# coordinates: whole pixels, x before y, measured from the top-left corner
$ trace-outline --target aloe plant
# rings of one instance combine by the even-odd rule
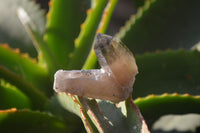
[[[200,57],[199,40],[200,30],[198,12],[200,12],[199,1],[195,0],[190,1],[186,0],[133,0],[136,7],[137,11],[114,36],[120,39],[134,53],[139,72],[136,78],[132,95],[128,99],[117,104],[107,101],[97,99],[90,99],[65,93],[55,93],[53,90],[54,74],[58,69],[70,70],[91,69],[98,68],[97,59],[93,47],[96,33],[106,33],[109,23],[118,0],[51,0],[49,4],[50,9],[46,17],[46,26],[45,30],[36,24],[39,19],[31,15],[39,13],[42,21],[45,17],[41,15],[42,9],[38,9],[38,5],[27,0],[23,0],[22,3],[11,0],[10,4],[16,4],[15,13],[19,17],[13,20],[17,22],[21,21],[22,29],[26,29],[25,36],[16,39],[17,34],[23,33],[21,31],[15,30],[15,37],[9,26],[0,18],[0,56],[0,132],[85,132],[93,133],[94,132],[132,132],[136,133],[145,132],[168,132],[172,131],[181,132],[198,132],[200,107]],[[187,121],[182,119],[181,124],[174,123],[175,116],[167,120],[174,128],[169,128],[168,124],[164,123],[158,119],[169,114],[184,115],[195,114],[195,124],[187,124],[192,122],[191,118]],[[30,57],[23,48],[31,44],[22,40],[27,38],[30,37],[35,49],[31,48],[26,50],[33,56]],[[26,5],[31,5],[35,10],[31,12]],[[3,30],[4,25],[9,30]],[[15,48],[13,48],[13,42],[15,42]],[[1,0],[2,3],[9,1]],[[9,36],[8,39],[3,36]],[[182,125],[183,129],[178,127]],[[25,45],[21,45],[22,41]],[[36,48],[37,53],[34,54]]]

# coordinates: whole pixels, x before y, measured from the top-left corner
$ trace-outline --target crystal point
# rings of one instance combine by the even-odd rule
[[[101,69],[85,70],[77,70],[67,71],[61,70],[57,71],[55,75],[54,86],[54,90],[57,92],[65,92],[80,96],[94,98],[98,99],[109,100],[113,102],[119,102],[128,98],[128,97],[132,92],[132,86],[135,80],[135,76],[138,72],[136,63],[133,54],[129,50],[119,39],[103,34],[97,33],[95,41],[94,50],[100,64],[102,68]]]

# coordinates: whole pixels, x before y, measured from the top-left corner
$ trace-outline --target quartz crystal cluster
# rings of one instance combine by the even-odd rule
[[[135,76],[138,72],[136,63],[133,55],[127,47],[118,39],[114,37],[103,34],[97,33],[94,46],[94,50],[100,65],[102,69],[84,70],[73,70],[71,71],[59,70],[55,73],[54,80],[54,90],[57,92],[62,92],[69,93],[75,95],[92,98],[105,100],[109,100],[116,103],[127,99],[132,92],[132,87],[135,80]]]

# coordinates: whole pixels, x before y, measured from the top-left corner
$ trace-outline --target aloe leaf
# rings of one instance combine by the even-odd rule
[[[29,35],[33,42],[36,49],[37,49],[38,55],[39,64],[41,65],[48,66],[46,67],[49,71],[50,75],[54,75],[52,74],[56,71],[57,63],[57,62],[55,58],[50,50],[48,46],[43,40],[43,36],[44,35],[40,34],[39,30],[33,22],[27,13],[23,8],[19,7],[17,11],[17,14],[20,20],[26,29]]]
[[[70,121],[72,123],[79,121],[81,121],[80,117],[79,119],[80,114],[78,106],[77,106],[72,97],[68,95],[63,93],[64,94],[57,94],[51,98],[49,103],[46,107],[46,111],[47,110],[51,111],[54,115],[56,115],[60,117],[66,121]]]
[[[134,101],[139,107],[144,118],[150,127],[152,126],[152,125],[160,116],[168,114],[180,114],[195,113],[200,114],[200,97],[198,96],[192,96],[188,94],[182,95],[176,93],[174,94],[152,95],[142,98],[139,98]]]
[[[199,82],[200,84],[200,79],[199,75],[200,71],[200,53],[197,51],[192,51],[179,50],[175,51],[167,51],[152,53],[147,53],[143,55],[140,55],[136,56],[136,62],[138,66],[139,72],[140,73],[136,76],[136,80],[135,83],[133,87],[133,96],[134,98],[141,97],[145,96],[149,94],[161,94],[166,92],[168,93],[172,93],[176,92],[181,94],[188,93],[194,95],[199,95],[200,93]]]
[[[132,100],[132,97],[131,97],[125,101],[126,108],[127,118],[128,124],[129,126],[129,130],[134,133],[136,132],[141,133],[150,133],[150,131],[149,131],[145,121],[144,120],[144,119],[137,105],[134,104]]]
[[[36,57],[37,55],[37,53],[35,49],[31,40],[27,34],[23,26],[18,19],[16,13],[18,7],[21,7],[25,9],[28,13],[33,21],[37,26],[39,29],[40,34],[44,33],[46,20],[45,19],[45,13],[44,11],[40,9],[39,5],[36,4],[35,1],[25,0],[0,0],[1,5],[0,12],[1,19],[0,20],[0,43],[7,43],[13,48],[20,48],[20,49],[23,53],[26,52],[27,52],[32,56]]]
[[[70,95],[63,93],[55,96],[51,101],[48,108],[50,108],[51,112],[55,113],[53,114],[57,114],[59,113],[62,117],[64,119],[80,126],[80,124],[81,123],[77,122],[77,118],[72,115],[71,116],[68,112],[66,115],[66,111],[75,114],[80,117],[84,125],[87,132],[92,133],[98,132],[98,131],[94,124],[91,120],[87,113],[87,111],[85,107],[81,104],[80,103],[78,98],[77,97],[77,96]],[[68,117],[67,119],[68,115],[70,115],[69,118]]]
[[[122,40],[130,49],[136,53],[142,53],[148,51],[154,51],[158,49],[164,49],[171,48],[176,49],[180,47],[189,48],[195,44],[199,42],[200,30],[199,24],[200,20],[196,12],[200,12],[200,8],[198,6],[200,3],[200,1],[196,0],[191,1],[185,0],[181,1],[177,0],[149,0],[145,2],[143,7],[138,9],[138,12],[134,15],[129,20],[116,36]]]
[[[46,32],[44,37],[46,42],[55,56],[60,68],[66,68],[69,60],[69,57],[74,47],[74,41],[77,36],[78,36],[80,30],[80,26],[83,21],[85,17],[85,12],[88,7],[88,0],[72,0],[74,1],[66,0],[51,0],[50,5],[50,10],[47,16],[47,20],[48,19]]]
[[[125,102],[120,103],[120,107],[119,107],[114,104],[107,101],[103,101],[101,100],[99,101],[98,102],[99,106],[106,120],[108,120],[109,123],[111,128],[110,130],[113,132],[125,132],[129,133],[130,131],[129,132],[129,127],[127,123],[125,114],[121,113],[124,112],[124,113],[126,112],[122,110],[125,110]]]
[[[17,88],[8,83],[3,80],[0,80],[0,109],[8,109],[14,107],[18,108],[19,109],[27,108],[31,108],[31,102],[29,98]]]
[[[0,45],[0,57],[1,63],[0,61],[0,66],[4,67],[13,73],[28,81],[33,85],[38,88],[42,91],[48,94],[51,92],[49,88],[50,88],[51,82],[50,84],[50,80],[48,77],[48,71],[43,67],[39,65],[38,65],[36,60],[32,59],[26,54],[20,54],[20,53],[19,49],[17,49],[13,50],[9,48],[7,44],[3,44],[5,45]],[[2,74],[1,77],[3,76]]]
[[[45,113],[37,112],[38,111],[21,110],[12,109],[10,110],[1,110],[0,113],[0,132],[13,132],[13,131],[17,133],[25,132],[34,133],[36,132],[41,133],[47,132],[50,133],[64,133],[69,132],[71,131],[70,126],[66,125],[65,122],[53,116],[49,115]]]
[[[75,114],[76,111],[75,110],[76,106],[73,105],[73,102],[71,102],[72,98],[67,96],[61,96],[66,94],[59,94],[54,96],[53,96],[50,101],[46,107],[46,110],[50,112],[57,117],[65,121],[65,123],[71,127],[75,133],[78,132],[84,132],[85,130],[83,123],[80,118],[78,112],[78,115]],[[71,111],[74,110],[75,112]],[[68,104],[66,103],[67,101],[68,103]],[[80,128],[77,128],[78,127]]]
[[[101,33],[105,33],[111,18],[111,16],[118,1],[119,0],[110,0],[107,5],[105,9],[104,10],[103,15],[98,28],[97,31],[97,32]],[[97,60],[94,50],[93,45],[88,56],[82,68],[83,69],[90,69],[95,68],[95,67]]]
[[[78,102],[73,101],[76,99],[72,99],[74,98],[68,95],[69,94],[61,93],[63,94],[58,94],[55,96],[56,100],[56,103],[57,101],[60,105],[62,107],[66,110],[68,110],[68,111],[73,113],[77,115],[78,116],[82,115],[80,114],[80,110],[79,110],[80,108],[78,106]]]
[[[45,104],[46,104],[48,100],[47,99],[45,95],[40,91],[32,86],[33,85],[29,83],[19,76],[15,74],[6,68],[0,65],[0,78],[2,78],[10,83],[14,85],[30,98],[30,99],[32,103],[31,107],[32,106],[35,109],[43,109]]]
[[[79,35],[75,41],[75,48],[74,50],[68,66],[69,69],[81,69],[82,65],[83,67],[84,61],[85,61],[92,46],[93,41],[95,36],[96,31],[99,25],[102,15],[103,12],[106,5],[108,1],[109,0],[102,0],[100,1],[96,1],[94,7],[93,5],[91,9],[88,9],[87,13],[87,17],[85,21],[82,25],[81,27],[81,31]]]
[[[124,132],[130,133],[135,131],[132,127],[136,125],[137,129],[142,129],[141,128],[146,131],[147,129],[146,125],[140,113],[138,108],[130,102],[124,103],[126,102],[123,102],[116,106],[115,104],[109,102],[103,101],[102,100],[98,101],[98,105],[94,100],[85,99],[78,99],[74,96],[70,97],[69,95],[62,93],[64,94],[59,94],[51,100],[50,105],[51,109],[50,109],[54,114],[58,114],[59,111],[61,116],[61,117],[72,123],[79,125],[81,124],[77,122],[77,118],[69,115],[68,111],[73,113],[79,116],[82,120],[84,124],[87,131],[88,132]],[[131,121],[136,121],[135,123]],[[67,109],[67,114],[66,112]],[[128,115],[127,113],[128,110]]]
[[[110,132],[110,126],[108,122],[104,117],[95,99],[89,100],[85,98],[81,97],[79,97],[80,102],[87,112],[87,113],[91,120],[94,124],[98,130],[98,131],[103,133],[106,132],[104,133]]]
[[[117,133],[125,132],[128,133],[141,133],[142,131],[146,133],[148,132],[148,129],[141,115],[139,110],[136,105],[133,104],[132,101],[128,101],[130,100],[129,98],[126,102],[124,101],[117,104],[116,105],[110,102],[106,101],[101,101],[103,100],[98,101],[99,106],[105,118],[109,123],[110,129],[110,131]]]

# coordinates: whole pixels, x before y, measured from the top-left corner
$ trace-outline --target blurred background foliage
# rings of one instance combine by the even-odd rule
[[[119,0],[114,11],[106,33],[119,38],[131,49],[135,56],[139,70],[133,90],[133,97],[134,101],[139,107],[148,125],[153,133],[196,133],[200,132],[200,104],[199,100],[200,88],[200,52],[191,48],[199,45],[200,37],[200,19],[199,15],[200,11],[200,1],[196,0],[146,0]],[[16,59],[11,57],[18,56],[19,50],[14,53],[6,48],[5,44],[0,50],[0,61],[5,66],[0,68],[0,75],[10,75],[6,77],[1,76],[0,95],[0,112],[0,130],[2,132],[15,130],[21,132],[25,131],[30,132],[37,132],[33,129],[40,129],[40,132],[74,132],[85,132],[82,124],[79,118],[73,114],[69,113],[63,106],[69,110],[70,106],[75,106],[75,109],[70,112],[76,113],[77,109],[77,105],[72,104],[74,101],[65,104],[62,96],[54,97],[50,100],[50,104],[46,104],[46,97],[51,99],[53,91],[48,89],[52,87],[52,79],[42,67],[34,64],[34,60],[25,59],[28,63],[23,63],[24,59],[20,56]],[[51,30],[46,30],[46,24],[48,20],[49,4],[49,0],[0,0],[0,42],[9,44],[11,48],[19,48],[22,53],[28,52],[31,58],[37,58],[37,51],[30,37],[27,33],[16,14],[16,11],[19,6],[25,9],[38,29],[39,34],[43,35],[48,32],[51,33]],[[74,39],[78,36],[80,27],[75,27],[72,40],[68,39],[69,43],[74,43]],[[82,24],[86,17],[86,13],[83,13],[77,22]],[[24,92],[20,87],[25,88],[30,88],[35,91]],[[90,6],[86,4],[82,6],[82,11],[86,11]],[[19,80],[7,82],[6,78],[9,79],[16,78]],[[26,110],[27,108],[41,110],[43,112]],[[9,72],[4,67],[14,70],[14,74]],[[35,70],[30,71],[23,69],[28,67]],[[13,58],[11,65],[6,61]],[[25,127],[23,130],[18,130],[21,125]],[[26,77],[23,72],[27,72],[30,77]],[[13,109],[4,111],[15,106],[18,110]],[[35,72],[38,79],[32,77]],[[10,54],[5,57],[3,52]],[[24,79],[29,81],[21,84]],[[15,73],[16,73],[24,78],[19,78]],[[33,83],[35,86],[30,86],[29,82]],[[40,100],[33,96],[38,95]],[[44,109],[38,109],[42,105]],[[28,123],[35,125],[30,127]],[[62,56],[64,61],[67,57]],[[78,68],[82,67],[80,62]],[[25,64],[20,67],[20,63]],[[40,88],[37,92],[35,88]],[[41,92],[45,92],[45,97]],[[33,98],[35,104],[32,105]],[[77,129],[77,125],[82,128]],[[55,40],[47,40],[50,42]],[[23,57],[27,57],[25,53]],[[67,64],[62,64],[61,67]]]

